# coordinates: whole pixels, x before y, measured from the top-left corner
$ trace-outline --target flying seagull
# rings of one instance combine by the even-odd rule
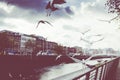
[[[61,54],[57,56],[55,60],[58,60],[62,55]]]
[[[95,41],[89,41],[82,38],[80,39],[83,41],[91,45],[92,45],[97,42],[101,41],[105,38],[104,37],[100,39]]]
[[[85,34],[90,31],[90,29],[86,30],[88,31],[81,32],[82,35],[86,35]]]
[[[42,20],[40,20],[37,25],[36,27],[37,29],[40,23],[46,24],[46,23],[50,25],[51,26],[53,26],[50,22]]]
[[[50,9],[50,12],[46,14],[48,15],[46,16],[50,16],[53,11],[59,10],[60,9],[54,6],[56,4],[63,4],[67,2],[64,0],[51,0],[53,1],[49,1],[45,9]]]
[[[97,35],[92,35],[86,37],[99,37],[103,35],[101,34],[95,34]]]
[[[111,20],[98,20],[101,21],[111,23]]]
[[[52,3],[55,4],[63,4],[67,2],[64,0],[53,0]]]
[[[50,0],[46,7],[46,9],[50,9],[50,12],[46,14],[48,15],[46,16],[50,16],[52,12],[57,10],[59,9],[53,6],[55,5],[51,4]]]
[[[102,38],[96,41],[91,42],[88,44],[92,45],[97,42],[101,41],[105,38]]]
[[[97,35],[92,35],[95,36],[102,36],[102,34],[95,34]]]
[[[91,42],[82,38],[79,40],[81,40],[87,43],[89,43]]]
[[[67,54],[65,55],[76,63],[82,63],[84,65],[89,67],[90,69],[91,67],[85,63],[81,60],[78,59],[73,56],[72,57]]]

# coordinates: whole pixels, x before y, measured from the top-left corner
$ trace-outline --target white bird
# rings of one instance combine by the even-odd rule
[[[83,62],[83,61],[73,57],[74,56],[71,57],[67,54],[66,53],[67,57],[68,57],[73,60],[73,61],[77,63],[81,63],[89,67],[90,67],[90,66]]]
[[[14,78],[13,77],[11,73],[8,73],[8,75],[10,78]]]
[[[57,56],[55,60],[58,60],[62,55],[61,54]]]

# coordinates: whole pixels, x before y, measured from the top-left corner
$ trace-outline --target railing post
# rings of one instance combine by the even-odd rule
[[[101,68],[102,66],[101,70],[99,80],[102,80],[103,71],[103,67],[104,67],[102,64]]]
[[[95,79],[93,80],[97,80],[98,70],[98,66],[96,70]]]
[[[86,80],[89,80],[90,74],[90,73],[89,71],[86,75]]]

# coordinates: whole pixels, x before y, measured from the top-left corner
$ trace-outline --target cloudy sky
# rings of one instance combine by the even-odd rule
[[[106,0],[66,0],[66,3],[59,5],[54,5],[60,9],[51,13],[51,16],[47,16],[47,12],[48,13],[51,11],[47,9],[47,11],[45,8],[49,0],[0,0],[0,30],[5,30],[5,29],[22,33],[29,34],[34,34],[45,37],[49,41],[53,41],[66,46],[78,46],[86,48],[90,47],[93,48],[109,48],[120,49],[120,43],[119,45],[120,37],[120,31],[118,28],[119,26],[116,21],[109,23],[105,21],[101,21],[104,20],[108,20],[117,15],[108,13],[107,8],[105,5]],[[38,28],[36,28],[37,24],[37,22],[40,20],[46,20],[50,22],[53,26],[51,26],[48,24],[40,24]],[[98,42],[97,42],[90,46],[88,43],[80,39],[83,38],[86,40],[91,42],[99,40],[103,38],[105,38],[104,39]],[[81,32],[84,32],[88,30],[91,30],[84,35],[81,34]],[[101,34],[101,36],[91,36],[94,35],[98,35],[96,34]]]

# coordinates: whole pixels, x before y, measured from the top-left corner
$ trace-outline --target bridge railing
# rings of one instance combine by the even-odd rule
[[[69,80],[115,80],[115,75],[119,60],[119,58],[115,58],[117,59],[114,59],[108,62],[106,62],[93,68],[90,70],[89,70],[86,72],[82,74],[80,74],[75,77]],[[63,76],[60,77],[67,77],[68,77],[73,74],[74,75],[73,73]],[[58,79],[56,80],[62,80],[59,76],[59,78],[53,79],[54,80]]]

